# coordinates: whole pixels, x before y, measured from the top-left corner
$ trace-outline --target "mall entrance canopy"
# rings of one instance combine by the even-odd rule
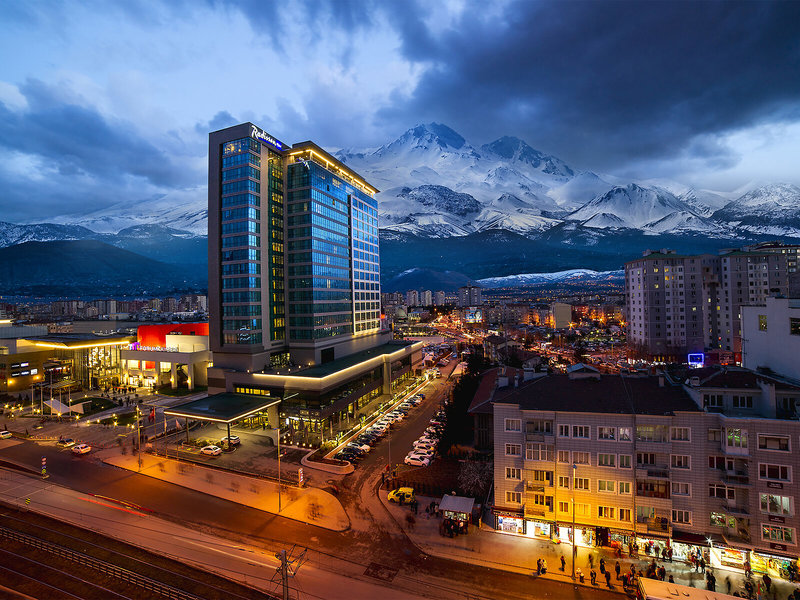
[[[226,392],[207,396],[203,398],[165,409],[163,413],[167,416],[183,417],[187,422],[186,430],[188,439],[188,419],[225,424],[227,428],[227,434],[230,438],[230,424],[266,410],[270,423],[274,428],[279,426],[278,411],[277,407],[283,398],[274,396],[267,396],[249,395]]]

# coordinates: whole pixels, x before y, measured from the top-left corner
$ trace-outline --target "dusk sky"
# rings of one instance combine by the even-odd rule
[[[752,182],[800,182],[800,2],[666,2],[402,1],[178,2],[50,2],[0,1],[0,142],[5,156],[0,165],[0,221],[29,222],[158,196],[205,199],[207,132],[250,119],[288,144],[310,138],[326,148],[379,146],[419,123],[435,121],[450,126],[476,145],[515,134],[541,151],[558,156],[573,167],[630,179],[666,178],[689,185],[729,191]]]

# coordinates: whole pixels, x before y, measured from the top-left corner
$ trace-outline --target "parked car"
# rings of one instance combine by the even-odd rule
[[[404,463],[411,466],[419,466],[426,467],[430,464],[430,460],[424,457],[410,456],[405,456]]]
[[[0,431],[0,439],[8,439],[12,437],[12,433],[11,432],[7,430],[2,430],[4,431]]]
[[[221,439],[220,442],[223,446],[227,443],[232,446],[238,446],[241,442],[239,436],[233,435]]]
[[[203,454],[213,456],[217,456],[221,454],[223,450],[219,446],[213,445],[208,445],[204,447],[199,451]]]
[[[397,489],[396,489],[389,492],[387,497],[388,501],[398,503],[402,500],[404,503],[413,501],[415,497],[414,494],[414,489],[410,487],[402,487]]]
[[[333,457],[338,460],[353,462],[360,460],[361,456],[350,449],[342,449]]]
[[[345,448],[352,448],[355,450],[365,453],[369,452],[372,448],[367,444],[361,444],[354,441],[347,444]]]
[[[90,452],[92,448],[87,444],[79,444],[71,448],[72,452],[77,455],[85,454]]]
[[[71,447],[75,445],[75,440],[71,438],[60,438],[56,443],[56,445],[63,448],[67,448]]]
[[[429,458],[427,459],[432,460],[435,452],[432,448],[417,448],[408,453],[407,457]]]

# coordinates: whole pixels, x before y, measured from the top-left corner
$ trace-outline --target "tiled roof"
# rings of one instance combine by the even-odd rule
[[[470,414],[478,414],[482,413],[491,414],[492,410],[490,402],[498,379],[500,368],[495,368],[487,371],[483,374],[477,390],[469,407],[467,412]]]

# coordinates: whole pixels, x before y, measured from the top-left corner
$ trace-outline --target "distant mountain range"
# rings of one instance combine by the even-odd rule
[[[709,252],[770,239],[800,242],[800,188],[790,184],[767,184],[730,193],[689,188],[671,181],[621,181],[616,177],[573,169],[561,159],[535,149],[520,139],[508,135],[478,147],[444,124],[417,125],[389,143],[374,149],[347,149],[336,152],[337,157],[383,191],[378,195],[383,285],[388,292],[405,286],[447,289],[476,279],[581,268],[604,271],[617,269],[647,248],[672,248],[684,252]],[[206,261],[207,202],[205,188],[200,187],[129,205],[112,205],[100,211],[57,217],[54,223],[20,225],[0,222],[0,248],[28,241],[95,240],[156,260],[179,265],[203,265]]]
[[[76,240],[72,241],[28,241],[5,248],[0,248],[0,281],[3,295],[22,295],[72,297],[99,294],[118,297],[125,296],[143,297],[195,290],[205,290],[207,281],[206,265],[182,266],[162,262],[95,240]]]

